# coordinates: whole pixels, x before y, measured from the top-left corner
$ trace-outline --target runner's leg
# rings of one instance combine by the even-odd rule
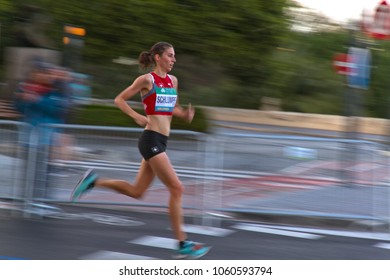
[[[151,167],[147,161],[142,160],[141,165],[134,184],[130,184],[130,183],[124,180],[120,180],[99,178],[96,180],[95,185],[97,187],[104,187],[115,191],[122,194],[138,199],[142,198],[143,195],[151,184],[155,176],[153,171]]]
[[[175,171],[166,153],[165,152],[157,155],[149,159],[149,165],[153,170],[155,175],[167,186],[170,193],[169,206],[169,213],[171,221],[173,231],[178,241],[184,241],[187,237],[182,228],[183,224],[182,201],[182,197],[184,188]]]

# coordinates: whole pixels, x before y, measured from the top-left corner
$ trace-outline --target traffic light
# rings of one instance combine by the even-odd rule
[[[72,25],[66,24],[68,25],[64,25],[64,29],[63,44],[78,47],[83,47],[84,43],[84,37],[86,36],[86,32],[85,28],[78,26]]]
[[[63,44],[64,42],[63,55],[63,62],[64,66],[69,67],[75,70],[80,70],[82,63],[82,53],[84,45],[84,41],[86,34],[86,29],[82,27],[74,25],[69,24],[65,24],[64,27]]]

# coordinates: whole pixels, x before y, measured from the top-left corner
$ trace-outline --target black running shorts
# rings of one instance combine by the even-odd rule
[[[168,137],[164,135],[154,131],[150,130],[144,130],[138,141],[138,147],[141,154],[145,160],[148,160],[154,156],[161,153],[165,152],[167,145]]]

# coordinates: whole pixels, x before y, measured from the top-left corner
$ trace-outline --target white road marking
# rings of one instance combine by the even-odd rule
[[[248,231],[264,233],[270,234],[287,236],[292,237],[308,239],[319,239],[323,237],[324,236],[309,233],[299,232],[294,231],[277,229],[266,227],[260,225],[243,223],[241,223],[234,225],[233,228]]]
[[[145,236],[129,241],[127,243],[146,246],[159,248],[172,250],[176,250],[178,247],[178,241],[175,239],[162,237],[152,236]],[[193,242],[197,244],[203,244],[198,242]]]
[[[229,235],[235,231],[227,229],[213,227],[205,226],[189,225],[185,225],[184,228],[186,232],[190,233],[206,235],[210,236],[223,237]]]
[[[355,238],[367,239],[376,240],[390,240],[390,233],[370,232],[351,231],[333,230],[324,229],[316,228],[312,228],[283,226],[265,225],[260,225],[263,227],[283,230],[303,232],[314,234],[327,235]]]
[[[98,251],[84,256],[79,259],[84,260],[147,260],[156,259],[150,257],[138,255],[129,254],[111,251],[107,251],[101,250],[103,251]]]
[[[138,238],[131,241],[128,241],[128,243],[139,245],[161,248],[166,249],[170,249],[172,250],[177,249],[177,241],[174,239],[161,237],[151,236],[144,236],[139,238]]]
[[[390,243],[379,243],[373,246],[375,247],[385,249],[386,249],[390,250]]]

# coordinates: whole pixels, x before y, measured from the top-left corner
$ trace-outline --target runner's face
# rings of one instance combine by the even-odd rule
[[[170,72],[172,69],[175,62],[176,62],[174,49],[173,48],[170,48],[166,49],[162,55],[162,56],[157,55],[157,64],[163,69],[167,72]]]

